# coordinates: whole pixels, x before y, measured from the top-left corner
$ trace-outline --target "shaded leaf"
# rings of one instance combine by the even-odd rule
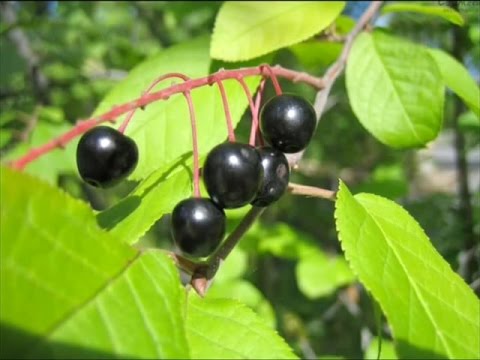
[[[380,305],[391,326],[400,358],[475,358],[479,356],[480,342],[478,335],[480,329],[480,308],[478,299],[467,285],[434,248],[418,223],[402,208],[390,200],[371,194],[361,194],[353,196],[341,181],[336,203],[335,218],[341,244],[351,268]]]
[[[374,136],[383,143],[392,147],[399,148],[421,146],[437,137],[443,121],[444,88],[438,68],[426,49],[420,46],[376,30],[373,34],[362,33],[355,41],[346,67],[346,81],[349,99],[355,114],[364,127]]]
[[[382,7],[382,13],[410,12],[419,13],[427,15],[437,16],[449,21],[454,24],[464,26],[464,20],[461,14],[453,9],[447,6],[436,5],[432,4],[425,4],[410,2],[397,2],[388,4]]]
[[[251,59],[278,49],[298,43],[307,39],[320,32],[333,22],[345,6],[345,2],[304,2],[300,1],[272,2],[260,2],[247,1],[243,2],[225,2],[218,13],[213,33],[210,53],[212,58],[228,61],[239,61]]]
[[[173,208],[178,202],[191,195],[192,191],[192,179],[189,172],[190,167],[185,156],[172,164],[171,165],[153,172],[126,197],[110,208],[105,210],[97,215],[98,222],[101,227],[109,231],[119,239],[127,243],[132,244],[138,241],[141,236],[158,220],[166,213],[170,213]]]

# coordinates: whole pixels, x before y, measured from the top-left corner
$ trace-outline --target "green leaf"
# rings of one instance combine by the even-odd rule
[[[8,144],[13,137],[13,130],[9,129],[0,129],[0,148],[3,147]]]
[[[397,358],[393,342],[388,340],[382,339],[381,340],[382,341],[380,357],[378,357],[379,342],[380,340],[378,337],[374,337],[368,346],[365,352],[364,357],[365,360],[378,360],[376,359],[384,360],[382,359],[388,360],[392,360],[399,359]]]
[[[337,228],[342,247],[351,267],[360,280],[380,305],[392,329],[399,358],[477,358],[479,354],[480,308],[478,300],[469,286],[452,270],[448,264],[435,249],[419,224],[402,208],[390,200],[371,194],[361,194],[352,196],[347,187],[341,182],[337,198],[335,215]]]
[[[86,301],[110,279],[126,266],[135,255],[135,251],[117,242],[97,227],[91,210],[84,204],[26,175],[2,167],[1,176],[1,263],[1,322],[35,334],[43,334],[68,316],[75,307]],[[25,344],[17,344],[20,351]]]
[[[166,213],[170,213],[173,208],[178,202],[191,195],[192,191],[192,179],[188,170],[190,167],[186,160],[186,155],[169,166],[160,169],[154,172],[141,183],[126,197],[110,208],[102,212],[97,215],[98,222],[101,227],[109,231],[119,239],[127,243],[132,244],[136,242],[150,227]]]
[[[412,12],[441,17],[442,18],[454,24],[462,26],[464,25],[464,20],[461,14],[453,9],[447,6],[436,5],[428,4],[424,4],[409,2],[401,3],[399,2],[387,4],[381,8],[383,14],[389,13],[404,12]]]
[[[115,354],[117,356],[129,358],[189,358],[183,320],[183,310],[185,294],[180,284],[177,270],[171,260],[161,253],[149,251],[140,256],[125,269],[118,277],[113,279],[87,303],[80,308],[61,324],[48,334],[48,342],[40,345],[32,350],[36,356],[48,358],[52,356],[56,358],[78,358],[79,353],[74,353],[68,348],[52,346],[51,343],[67,344],[75,348],[88,349],[89,353]]]
[[[216,277],[212,286],[208,291],[206,298],[211,299],[216,298],[231,299],[239,301],[248,306],[260,316],[271,328],[275,328],[276,322],[275,313],[271,305],[259,290],[251,283],[247,281],[239,279],[234,279],[227,281],[219,281]]]
[[[316,41],[314,42],[307,42],[294,45],[289,48],[295,55],[301,64],[309,71],[317,71],[323,67],[326,67],[333,63],[338,57],[342,49],[343,45],[339,43]]]
[[[139,255],[137,251],[121,243],[97,227],[94,215],[87,205],[27,175],[2,168],[1,175],[1,261],[0,265],[1,287],[0,317],[2,326],[1,358],[22,357],[58,358],[111,357],[177,357],[184,358],[188,356],[185,335],[182,324],[182,306],[184,299],[175,265],[166,256],[158,252]]]
[[[210,53],[212,58],[228,61],[239,61],[251,59],[273,51],[282,48],[304,41],[323,30],[333,22],[344,8],[346,2],[309,2],[301,1],[279,2],[259,2],[248,1],[244,2],[225,2],[218,13],[213,33]]]
[[[435,61],[439,69],[445,85],[454,91],[459,97],[463,99],[466,105],[480,118],[480,89],[464,65],[447,53],[439,49],[428,49],[431,55]]]
[[[339,287],[352,283],[356,279],[350,270],[347,263],[344,258],[336,256],[328,256],[320,251],[316,251],[309,256],[304,256],[297,265],[296,270],[296,278],[300,291],[310,299],[314,299],[329,295],[335,291]]]
[[[245,305],[233,300],[219,299],[200,299],[196,294],[191,293],[188,299],[186,329],[187,337],[191,352],[191,357],[195,359],[293,359],[297,358],[281,337],[250,309]]]
[[[136,180],[143,179],[156,170],[167,166],[180,157],[192,151],[192,138],[189,111],[183,94],[177,94],[166,100],[161,100],[150,104],[143,110],[137,110],[125,133],[136,141],[139,151],[139,163],[130,178]],[[181,72],[192,78],[206,76],[210,73],[209,37],[203,37],[188,42],[184,42],[163,51],[135,67],[128,76],[110,92],[95,111],[96,115],[109,110],[114,106],[137,98],[147,89],[154,80],[167,73]],[[196,116],[198,143],[200,156],[206,155],[211,148],[227,138],[227,130],[222,100],[217,86],[204,86],[191,92]],[[240,85],[234,80],[227,80],[224,84],[234,125],[238,123],[247,106],[248,101]],[[246,81],[252,93],[258,85],[260,77],[249,77]],[[170,86],[174,80],[177,84],[182,80],[168,79],[157,86],[154,91]]]
[[[409,42],[400,38],[394,37],[380,31],[376,31],[372,34],[363,33],[355,41],[346,67],[346,82],[349,98],[354,112],[363,126],[374,136],[383,143],[395,148],[403,148],[423,145],[436,138],[442,126],[443,120],[444,88],[440,74],[435,62],[424,47]]]

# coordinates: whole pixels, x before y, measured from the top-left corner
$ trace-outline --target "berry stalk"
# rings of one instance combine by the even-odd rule
[[[192,135],[193,155],[193,159],[194,191],[194,197],[201,198],[200,189],[200,180],[199,159],[198,148],[197,131],[195,113],[193,103],[190,92],[188,90],[184,92],[185,99],[186,98],[189,110],[191,123]]]
[[[145,91],[142,96],[143,97],[151,92],[151,91],[156,85],[165,80],[171,78],[179,78],[183,80],[183,81],[187,81],[191,79],[190,78],[180,73],[170,73],[162,76],[153,81],[151,85]],[[121,125],[118,130],[119,132],[124,133],[131,119],[138,108],[134,108],[127,116],[123,123]]]
[[[240,77],[236,79],[241,85],[247,97],[252,116],[252,124],[249,142],[250,145],[255,146],[255,135],[257,131],[258,127],[258,116],[253,100],[252,95],[248,87],[243,78]]]
[[[234,142],[236,141],[230,112],[227,98],[226,94],[225,89],[222,82],[220,81],[215,82],[217,83],[222,99],[222,101],[226,117],[226,120],[228,132],[228,138],[230,142]]]

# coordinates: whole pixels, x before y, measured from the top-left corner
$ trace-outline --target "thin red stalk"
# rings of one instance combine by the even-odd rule
[[[168,73],[158,78],[152,82],[152,83],[143,94],[142,97],[150,93],[151,90],[160,82],[169,78],[179,78],[183,80],[183,81],[187,81],[191,79],[190,78],[183,74],[179,73]],[[134,108],[127,116],[123,123],[121,125],[118,130],[119,132],[124,133],[131,119],[138,108]]]
[[[254,103],[255,108],[255,112],[256,114],[260,114],[260,108],[262,96],[265,84],[265,79],[264,77],[261,81],[255,100],[255,105]],[[264,143],[263,137],[257,126],[256,135],[258,135],[259,142],[262,147]],[[252,131],[254,130],[252,125]],[[253,137],[251,133],[250,137]]]
[[[191,125],[192,133],[193,155],[193,165],[194,171],[193,169],[194,181],[194,197],[198,198],[201,197],[200,190],[199,181],[200,177],[198,148],[197,135],[197,129],[196,124],[195,113],[192,99],[189,90],[184,91],[184,95],[187,101],[190,114]]]
[[[249,103],[250,108],[252,115],[252,124],[249,142],[250,145],[255,146],[255,135],[258,128],[258,115],[256,112],[255,106],[253,100],[252,95],[247,85],[242,77],[238,77],[237,80],[241,85],[245,93]]]
[[[115,106],[109,111],[100,115],[78,123],[75,127],[58,137],[38,147],[32,149],[26,154],[14,161],[10,162],[10,166],[20,170],[30,163],[45,154],[59,147],[64,147],[66,144],[98,124],[109,121],[115,122],[118,117],[136,108],[145,106],[157,100],[166,100],[172,95],[195,89],[207,85],[211,85],[218,81],[230,79],[238,79],[239,77],[258,76],[267,76],[271,73],[264,67],[255,67],[232,70],[223,70],[205,77],[186,81],[180,84],[176,84],[169,87],[141,97],[121,105]],[[271,69],[275,75],[281,77],[294,81],[301,81],[319,89],[324,86],[324,79],[277,66]]]
[[[225,90],[222,82],[217,80],[217,84],[221,94],[224,109],[225,113],[228,132],[228,137],[230,142],[236,142],[234,130],[231,118],[231,114],[229,108],[228,102]]]
[[[277,96],[282,94],[282,91],[280,85],[276,76],[270,65],[266,64],[262,65],[260,65],[268,70],[270,79],[271,79]]]

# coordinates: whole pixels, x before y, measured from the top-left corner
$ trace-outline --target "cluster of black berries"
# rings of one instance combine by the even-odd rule
[[[254,206],[265,207],[278,200],[286,190],[289,180],[289,165],[284,153],[295,153],[305,149],[313,134],[316,126],[315,111],[309,102],[299,96],[283,94],[270,99],[263,107],[260,114],[260,130],[268,146],[256,148],[247,144],[228,142],[219,145],[212,149],[205,160],[202,175],[209,198],[188,198],[178,203],[173,210],[171,220],[172,233],[175,243],[184,254],[196,257],[209,256],[219,245],[225,234],[225,209],[237,208],[250,204]],[[104,188],[114,186],[131,174],[138,162],[138,150],[134,141],[113,128],[99,125],[85,133],[80,140],[77,149],[77,166],[82,179],[91,185]]]
[[[183,253],[195,257],[209,256],[220,244],[225,234],[225,216],[224,209],[234,209],[250,204],[254,206],[265,207],[278,200],[286,190],[289,180],[289,165],[284,153],[295,153],[304,149],[310,141],[316,126],[316,114],[310,103],[298,96],[285,94],[274,97],[264,105],[260,114],[260,129],[265,140],[270,146],[256,148],[247,144],[227,142],[214,147],[207,156],[201,175],[210,198],[192,198],[186,199],[177,204],[172,213],[171,225],[174,241]]]

